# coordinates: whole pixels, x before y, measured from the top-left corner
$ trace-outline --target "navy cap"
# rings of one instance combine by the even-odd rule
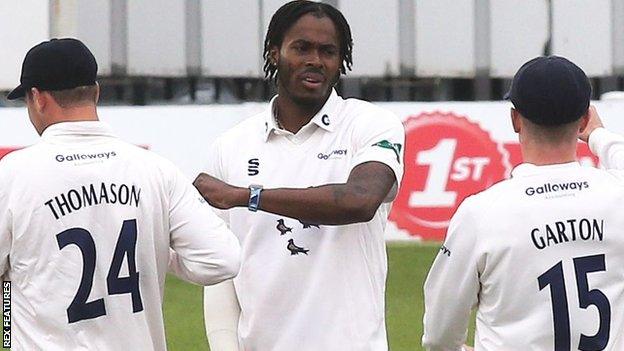
[[[557,56],[542,56],[533,59],[523,64],[514,76],[510,90],[504,98],[510,99],[516,109],[526,118],[536,124],[546,126],[555,126],[569,123],[577,120],[585,114],[589,107],[592,89],[589,79],[581,68],[565,58]]]
[[[63,90],[83,86],[96,84],[97,64],[95,58],[88,48],[79,40],[71,38],[63,39],[54,39],[40,43],[29,50],[24,59],[20,80],[20,85],[10,92],[7,98],[11,100],[25,96],[25,92],[33,87],[46,91]]]

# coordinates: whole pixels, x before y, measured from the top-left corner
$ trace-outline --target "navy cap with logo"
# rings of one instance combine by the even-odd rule
[[[25,96],[26,91],[34,87],[44,91],[66,90],[81,86],[93,85],[96,81],[97,71],[97,64],[95,58],[88,48],[79,40],[71,38],[62,38],[43,42],[30,49],[26,55],[22,67],[20,85],[10,92],[7,98],[11,100]]]
[[[510,99],[516,109],[526,118],[536,124],[546,126],[556,126],[576,121],[586,113],[589,107],[592,89],[589,79],[581,68],[565,58],[557,56],[542,56],[533,59],[522,65],[513,78],[510,90],[506,95],[504,99]]]

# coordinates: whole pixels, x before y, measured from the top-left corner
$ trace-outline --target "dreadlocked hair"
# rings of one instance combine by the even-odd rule
[[[263,54],[264,62],[263,70],[267,79],[275,80],[277,77],[277,65],[270,61],[270,51],[272,47],[280,48],[282,44],[285,34],[294,24],[298,20],[303,16],[311,13],[318,17],[326,17],[330,18],[336,27],[339,38],[340,53],[342,62],[340,69],[341,74],[346,74],[347,70],[351,71],[352,63],[352,53],[353,41],[350,27],[342,13],[331,5],[323,3],[305,0],[296,0],[285,4],[276,11],[271,20],[269,25],[264,43],[264,50]]]

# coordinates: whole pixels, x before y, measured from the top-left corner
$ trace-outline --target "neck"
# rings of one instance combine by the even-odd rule
[[[559,164],[577,161],[576,152],[577,143],[575,139],[574,141],[549,145],[540,144],[532,142],[525,142],[521,143],[521,148],[524,162],[530,163],[536,165],[544,165]]]
[[[99,119],[97,114],[96,105],[85,105],[83,106],[78,106],[67,108],[62,108],[52,112],[47,119],[47,122],[44,129],[51,125],[64,122],[94,121],[98,121]]]
[[[282,94],[278,89],[278,96],[276,100],[276,114],[278,121],[283,129],[287,130],[293,133],[297,133],[304,125],[308,124],[313,117],[319,112],[327,100],[329,96],[319,102],[308,104],[295,101],[286,94]]]

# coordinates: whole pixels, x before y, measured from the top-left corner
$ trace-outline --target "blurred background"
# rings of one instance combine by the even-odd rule
[[[420,350],[423,307],[422,284],[446,231],[449,219],[463,199],[509,176],[512,167],[523,161],[519,145],[509,123],[510,102],[500,101],[519,65],[536,56],[553,54],[567,57],[584,69],[593,82],[595,103],[608,128],[624,133],[624,101],[619,91],[624,90],[624,0],[326,0],[341,10],[350,24],[354,37],[353,70],[336,86],[341,96],[363,98],[390,110],[402,119],[406,128],[405,173],[387,228],[389,271],[387,286],[387,321],[390,350]],[[123,139],[149,148],[173,161],[192,179],[205,165],[207,151],[215,137],[243,119],[264,110],[275,88],[262,78],[262,56],[264,36],[272,14],[284,0],[0,0],[0,156],[38,141],[21,102],[7,102],[6,93],[18,84],[22,60],[31,46],[53,37],[77,37],[89,46],[99,62],[99,82],[102,89],[100,115]],[[168,344],[170,350],[204,350],[208,348],[203,329],[201,289],[168,276],[164,306]],[[579,160],[586,166],[599,166],[599,160],[591,154],[585,144],[579,144]]]
[[[553,54],[566,56],[582,67],[593,80],[595,98],[608,91],[622,90],[624,70],[624,0],[329,0],[345,14],[352,28],[355,46],[353,70],[340,82],[338,89],[343,95],[377,101],[445,101],[500,100],[508,87],[510,78],[523,62],[538,55]],[[78,37],[91,48],[99,62],[103,104],[204,104],[267,100],[273,94],[272,87],[263,79],[261,58],[265,32],[273,12],[286,1],[280,0],[156,0],[145,1],[108,0],[5,0],[0,2],[0,91],[12,89],[19,78],[19,69],[25,52],[35,44],[51,37]],[[9,104],[4,98],[0,98],[0,106]]]

